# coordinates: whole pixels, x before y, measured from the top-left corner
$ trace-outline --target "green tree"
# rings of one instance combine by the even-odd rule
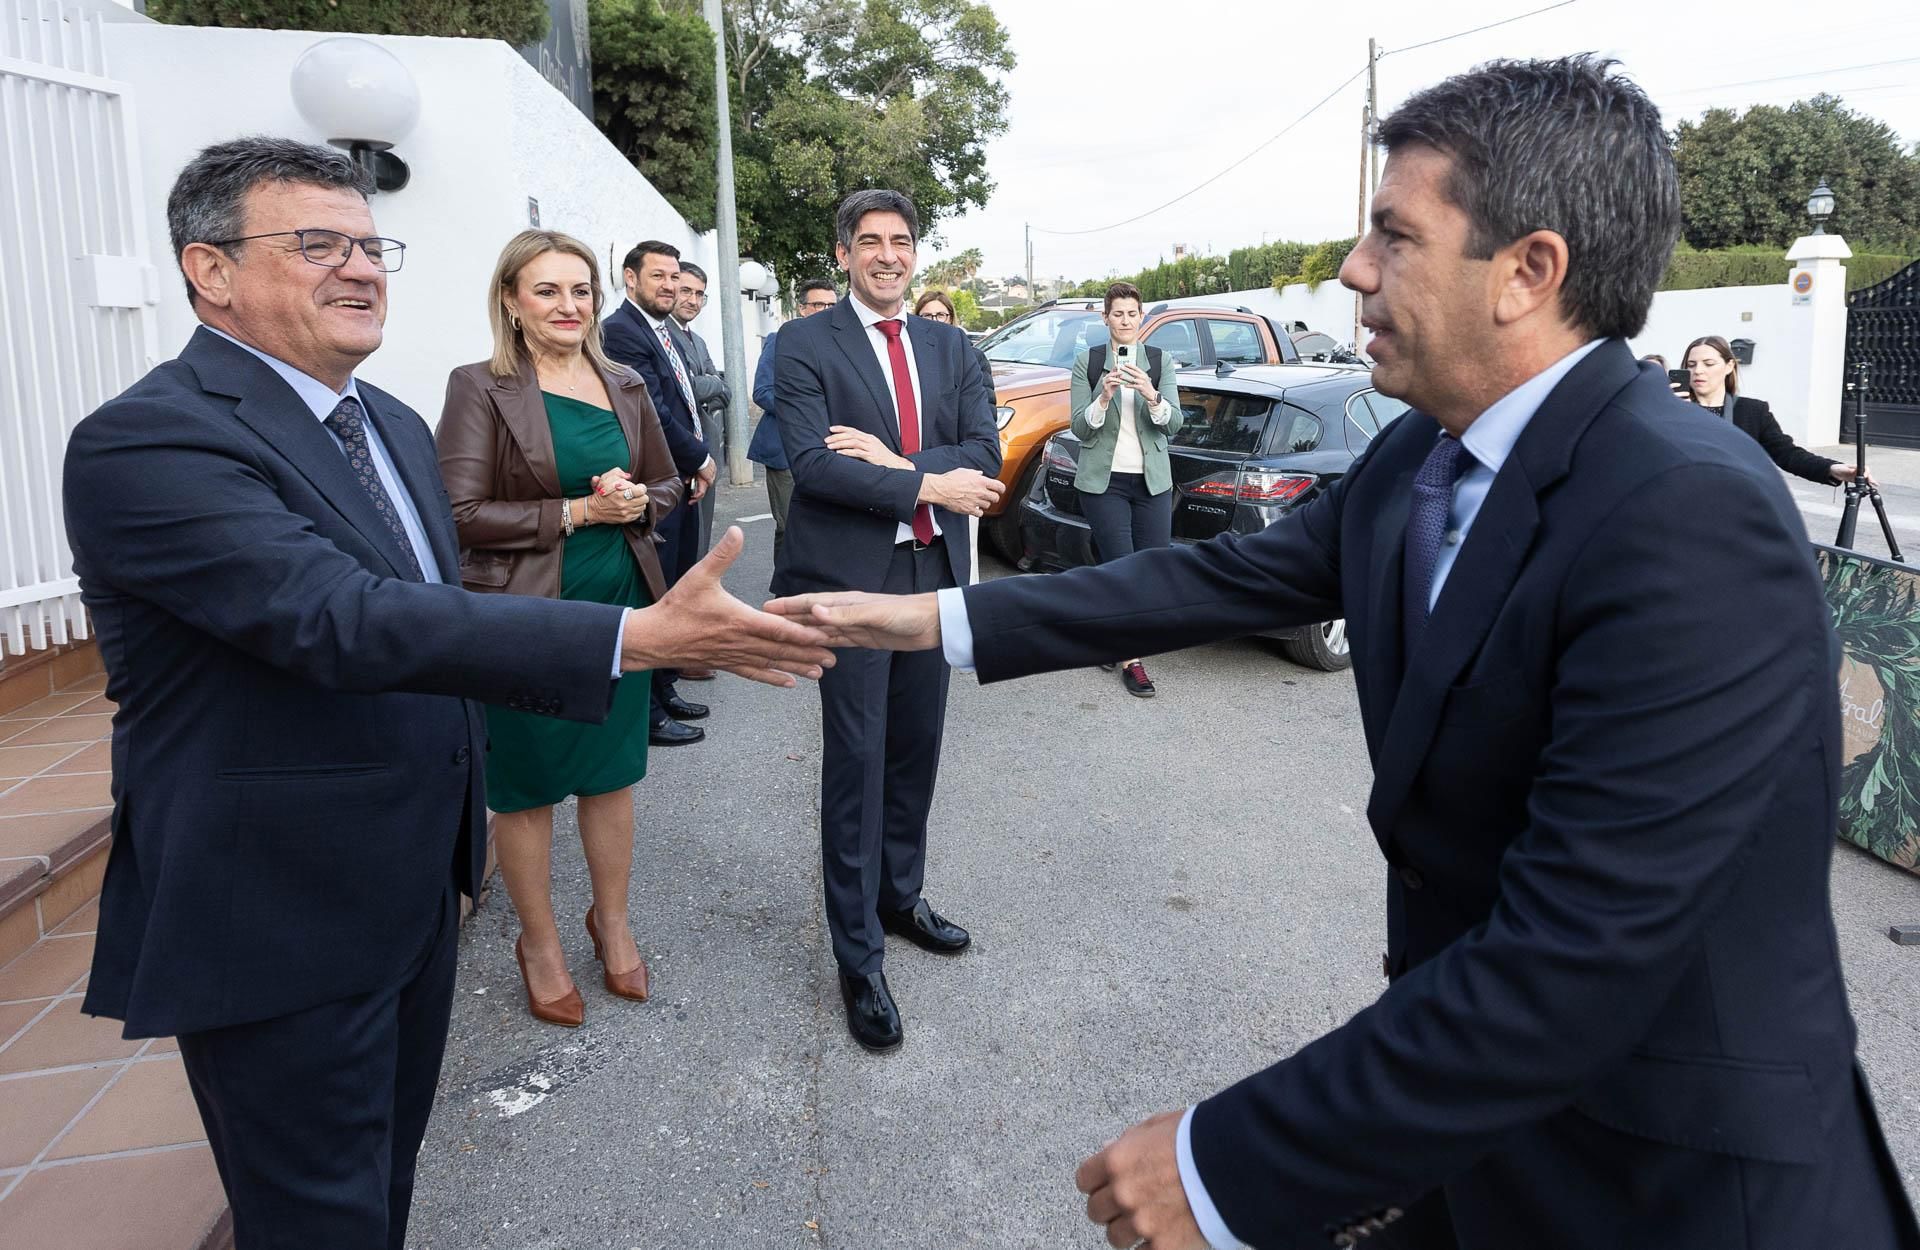
[[[1700,250],[1746,245],[1786,246],[1810,229],[1804,206],[1814,185],[1824,178],[1836,196],[1836,209],[1827,229],[1849,236],[1857,250],[1867,243],[1898,251],[1920,243],[1920,161],[1884,123],[1846,108],[1838,97],[1822,94],[1784,108],[1763,104],[1738,115],[1727,109],[1711,109],[1697,121],[1681,120],[1673,137],[1682,198],[1685,242]]]
[[[729,0],[727,15],[732,90],[736,188],[742,246],[783,274],[828,271],[833,261],[833,210],[845,193],[876,185],[899,190],[914,199],[924,234],[936,239],[940,221],[986,202],[993,185],[986,175],[985,145],[1006,129],[1006,92],[1000,78],[1015,64],[1006,32],[987,5],[973,0]]]
[[[714,152],[717,141],[716,86],[712,29],[697,15],[665,11],[657,0],[589,0],[595,121],[608,140],[653,184],[696,231],[710,230],[716,221],[717,175]]]
[[[948,293],[954,302],[956,317],[962,327],[971,330],[981,329],[982,312],[975,294],[964,288],[955,288]]]
[[[1336,278],[1344,260],[1358,241],[1357,237],[1323,242],[1311,250],[1302,261],[1299,280],[1306,282],[1310,289],[1316,289],[1322,282]]]
[[[147,16],[169,24],[383,34],[494,38],[518,47],[544,39],[549,27],[548,6],[541,0],[148,0]]]
[[[970,248],[952,257],[941,259],[925,267],[919,275],[927,287],[960,288],[973,279],[983,266],[983,257],[980,248]]]

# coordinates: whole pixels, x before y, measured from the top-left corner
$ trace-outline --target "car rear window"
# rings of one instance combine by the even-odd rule
[[[1172,446],[1252,455],[1259,449],[1273,406],[1271,399],[1244,395],[1183,389],[1181,393],[1183,426],[1170,440]]]

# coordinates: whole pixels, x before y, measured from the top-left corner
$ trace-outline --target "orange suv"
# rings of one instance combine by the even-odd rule
[[[1054,300],[982,338],[978,345],[992,365],[1003,464],[999,476],[1007,489],[982,522],[982,534],[1003,557],[1015,561],[1022,555],[1018,503],[1028,495],[1048,438],[1069,426],[1069,394],[1073,362],[1080,351],[1108,340],[1099,297]],[[1155,304],[1146,311],[1140,340],[1166,353],[1175,368],[1298,362],[1300,356],[1292,340],[1265,317],[1244,307]]]

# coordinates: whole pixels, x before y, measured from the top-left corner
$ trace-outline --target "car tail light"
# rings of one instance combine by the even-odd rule
[[[1077,463],[1056,444],[1050,442],[1046,447],[1044,455],[1046,468],[1071,474],[1077,472]]]
[[[1188,494],[1271,506],[1293,502],[1301,497],[1317,483],[1316,475],[1252,470],[1236,473],[1219,473],[1190,483],[1184,488]]]

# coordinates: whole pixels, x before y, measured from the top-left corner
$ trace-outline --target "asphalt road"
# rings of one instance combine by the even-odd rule
[[[530,1019],[512,957],[512,908],[498,888],[463,933],[458,992],[438,1108],[422,1153],[411,1246],[455,1250],[482,1248],[1093,1247],[1106,1244],[1084,1217],[1071,1177],[1080,1160],[1137,1119],[1190,1102],[1307,1043],[1379,995],[1382,868],[1363,816],[1369,781],[1351,678],[1298,669],[1265,643],[1244,640],[1154,659],[1157,699],[1130,699],[1114,675],[1079,670],[988,688],[956,674],[929,851],[928,900],[975,933],[974,949],[955,959],[891,945],[887,972],[906,1021],[907,1043],[891,1056],[869,1056],[847,1037],[822,918],[815,811],[819,745],[817,695],[722,679],[682,691],[713,706],[705,744],[657,751],[638,790],[634,919],[656,998],[638,1006],[605,993],[580,923],[590,894],[569,807],[556,840],[555,895],[588,1022],[572,1032]],[[1920,920],[1920,880],[1840,844],[1833,863],[1835,915],[1867,1067],[1910,1192],[1920,1188],[1920,950],[1887,941],[1888,922]],[[1874,469],[1920,547],[1920,454],[1875,452]],[[747,519],[748,549],[728,584],[751,601],[769,578],[771,521]],[[723,520],[765,512],[758,486],[723,491]],[[1803,483],[1810,527],[1823,528],[1832,493]]]

